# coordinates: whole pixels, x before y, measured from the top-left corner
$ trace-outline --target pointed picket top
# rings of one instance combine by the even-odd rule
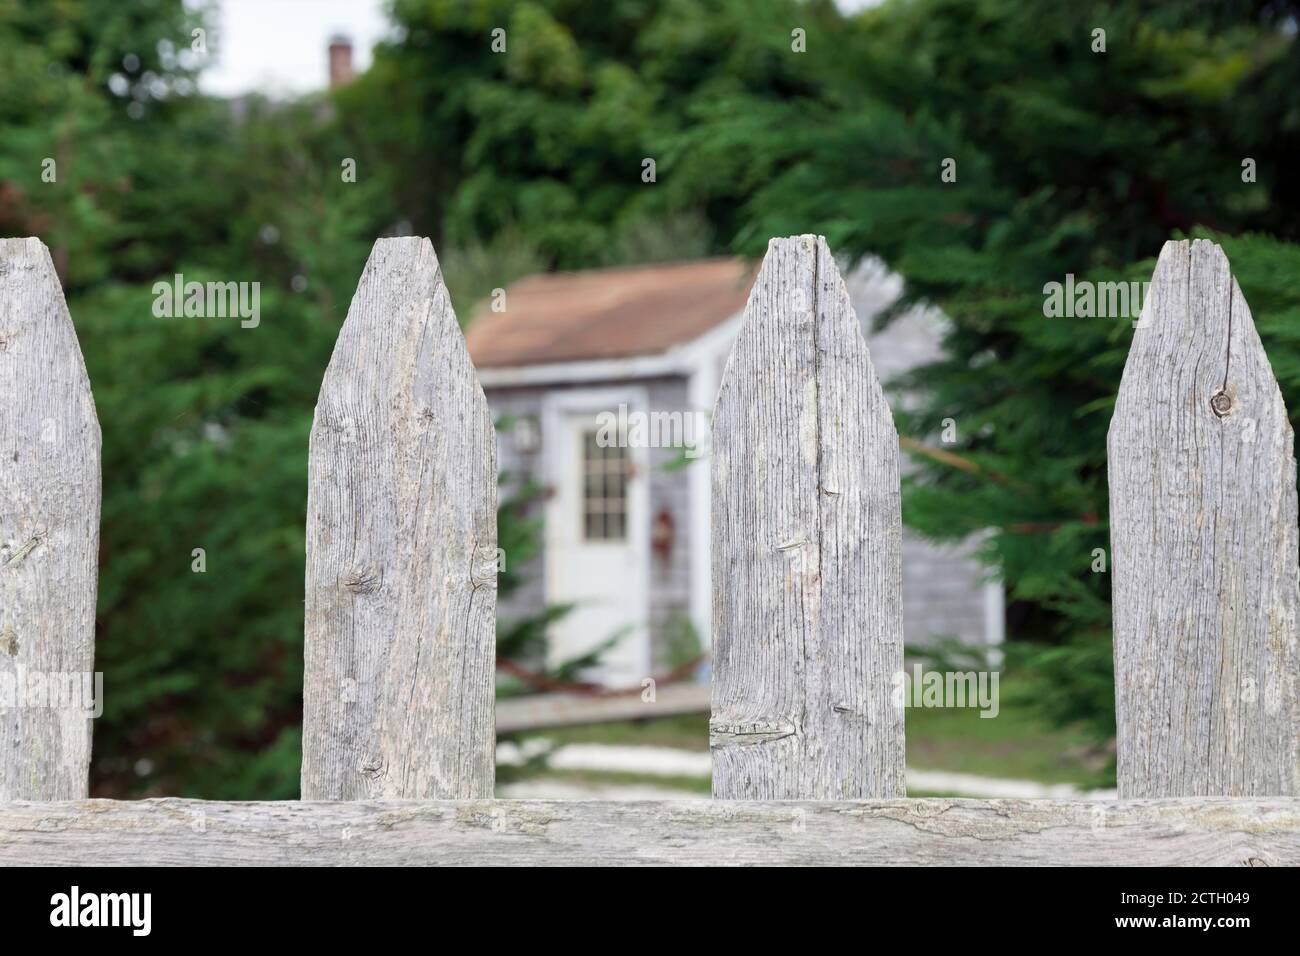
[[[1108,438],[1119,793],[1121,797],[1296,795],[1300,705],[1297,699],[1297,500],[1293,434],[1281,394],[1244,299],[1223,250],[1211,241],[1168,241],[1162,250],[1127,360]]]
[[[714,678],[711,735],[715,797],[758,799],[830,799],[902,796],[905,791],[902,698],[893,691],[902,672],[901,519],[897,434],[840,273],[823,237],[800,236],[772,240],[745,310],[744,322],[728,363],[714,414],[712,455],[713,641]]]
[[[39,239],[0,239],[0,800],[67,800],[87,797],[93,716],[101,698],[93,675],[100,507],[100,432],[83,357],[51,256]]]
[[[308,500],[302,794],[303,799],[419,798],[481,798],[493,795],[496,525],[495,435],[489,411],[459,329],[432,245],[426,238],[377,240],[365,268],[325,375],[311,433]]]

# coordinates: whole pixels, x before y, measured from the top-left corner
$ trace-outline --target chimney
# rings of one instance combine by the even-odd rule
[[[350,38],[343,34],[335,34],[330,38],[328,50],[329,64],[329,85],[332,89],[346,85],[352,81],[354,77],[352,58],[352,44]]]

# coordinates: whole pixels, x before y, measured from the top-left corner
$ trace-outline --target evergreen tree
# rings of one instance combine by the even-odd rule
[[[809,43],[830,50],[828,25],[839,21],[831,2],[802,4],[787,0],[608,0],[604,2],[481,0],[454,4],[399,0],[392,6],[402,39],[377,49],[373,68],[339,97],[345,131],[420,233],[432,235],[441,248],[510,232],[552,266],[569,269],[609,263],[609,249],[622,245],[626,256],[655,247],[677,259],[708,251],[714,225],[728,236],[737,228],[738,186],[727,179],[733,163],[709,170],[705,179],[669,148],[675,135],[699,122],[697,114],[711,103],[742,95],[769,102],[815,94],[820,85],[815,57],[792,53],[792,29],[805,29]],[[643,235],[662,229],[678,239],[687,231],[674,221],[696,227],[695,243],[646,242]],[[655,161],[654,182],[646,181],[646,160]]]
[[[780,170],[754,192],[737,246],[758,253],[769,235],[821,230],[842,254],[880,254],[908,280],[902,308],[921,300],[939,304],[951,318],[944,359],[899,382],[927,396],[918,412],[897,415],[901,434],[934,443],[943,418],[957,421],[958,443],[942,449],[960,457],[918,455],[921,470],[905,489],[905,519],[929,536],[952,539],[992,528],[983,555],[1007,584],[1012,634],[1035,642],[1022,657],[1044,679],[1034,696],[1054,717],[1087,720],[1101,738],[1113,733],[1109,577],[1094,570],[1096,548],[1108,553],[1106,433],[1132,331],[1131,317],[1047,317],[1044,286],[1072,274],[1080,280],[1147,279],[1165,239],[1210,234],[1227,249],[1293,414],[1300,414],[1300,380],[1292,346],[1300,332],[1296,200],[1293,167],[1300,121],[1296,8],[1287,3],[1238,4],[1231,10],[1194,4],[1025,4],[1012,0],[920,0],[886,5],[858,17],[850,42],[857,70],[837,87],[833,106],[782,105],[762,129],[735,104],[719,104],[707,134],[697,128],[687,137],[699,163],[752,148]],[[1245,159],[1254,160],[1256,181],[1243,181]]]

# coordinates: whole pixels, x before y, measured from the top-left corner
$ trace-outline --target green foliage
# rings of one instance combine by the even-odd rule
[[[400,38],[378,50],[372,69],[345,89],[293,103],[213,101],[195,94],[189,31],[202,21],[179,0],[0,0],[0,231],[42,237],[55,254],[87,360],[104,434],[104,501],[97,667],[105,672],[106,712],[96,727],[95,792],[267,798],[296,796],[299,741],[306,443],[320,379],[374,237],[396,231],[434,236],[462,323],[492,290],[532,271],[763,250],[769,236],[821,231],[841,254],[878,254],[908,279],[903,307],[925,299],[951,316],[946,358],[898,385],[918,388],[926,403],[897,418],[901,433],[924,440],[954,417],[965,470],[922,457],[904,492],[908,523],[944,539],[991,529],[982,551],[1008,588],[1013,661],[1037,679],[1035,698],[1054,720],[1086,722],[1098,737],[1111,732],[1109,576],[1091,572],[1092,550],[1108,547],[1104,436],[1132,330],[1127,320],[1045,318],[1042,286],[1065,277],[1147,280],[1163,240],[1210,234],[1226,247],[1292,410],[1300,414],[1300,178],[1300,69],[1294,1],[1027,4],[1014,0],[895,0],[845,20],[827,0],[531,0],[392,0]],[[189,280],[260,281],[262,324],[153,317],[153,283],[180,271]],[[508,591],[536,542],[535,487],[507,487],[499,520]],[[501,623],[500,653],[535,661],[556,607],[539,619]],[[491,53],[491,29],[506,27],[509,54]],[[791,51],[792,28],[807,30],[807,54]],[[1258,183],[1242,183],[1243,158],[1257,161]],[[356,159],[357,183],[341,182],[342,159]],[[1095,27],[1107,29],[1107,53],[1090,50]],[[957,182],[940,181],[940,162],[956,159]],[[194,548],[206,549],[207,572],[190,571]],[[641,181],[644,158],[656,159],[657,182]],[[56,161],[57,181],[43,182],[44,159]]]
[[[375,175],[343,183],[340,162],[354,151],[320,98],[285,105],[248,97],[238,105],[196,97],[178,50],[189,41],[192,20],[177,3],[62,2],[52,18],[35,4],[0,4],[0,135],[0,223],[7,234],[42,236],[59,263],[91,379],[103,434],[103,515],[96,667],[105,673],[105,711],[95,728],[94,792],[105,795],[168,794],[214,798],[289,798],[297,796],[301,717],[303,544],[307,441],[322,374],[374,238],[398,217]],[[171,282],[176,272],[191,280],[260,282],[260,325],[244,330],[237,319],[156,318],[154,282]],[[535,543],[516,496],[502,501],[501,540],[521,563]],[[44,156],[58,157],[56,182],[40,181]],[[108,79],[120,71],[135,77],[125,88]],[[206,570],[191,570],[201,548]],[[154,63],[148,50],[173,51]]]
[[[702,640],[692,621],[686,615],[674,614],[666,623],[665,632],[664,661],[670,670],[682,667],[698,660],[703,651]]]
[[[959,424],[958,453],[977,468],[973,472],[922,456],[905,490],[905,519],[931,536],[950,538],[992,528],[983,550],[1007,585],[1013,635],[1042,643],[1024,662],[1041,676],[1041,705],[1058,720],[1085,719],[1100,738],[1113,732],[1109,577],[1091,570],[1093,548],[1108,549],[1105,437],[1132,331],[1129,318],[1049,318],[1044,315],[1044,285],[1072,273],[1082,280],[1148,279],[1162,243],[1208,225],[1230,255],[1291,408],[1300,413],[1300,384],[1293,356],[1299,293],[1292,164],[1300,111],[1295,30],[1277,19],[1278,5],[1242,5],[1235,16],[1211,20],[1193,5],[1174,4],[1159,11],[1088,3],[1048,8],[1005,0],[925,0],[885,5],[860,17],[861,71],[840,89],[846,103],[818,112],[787,104],[768,108],[781,117],[782,150],[773,169],[773,138],[733,108],[706,137],[733,142],[754,135],[765,182],[753,194],[738,245],[757,253],[770,234],[821,230],[842,254],[879,254],[906,277],[909,291],[899,308],[924,299],[938,304],[951,316],[946,358],[899,382],[926,396],[922,408],[896,416],[901,433],[924,439],[948,416]],[[957,182],[942,182],[939,165],[946,156],[957,159]],[[1091,29],[1107,27],[1108,51],[1091,52]],[[1242,157],[1258,161],[1259,182],[1242,182]]]
[[[104,501],[97,666],[105,672],[106,711],[96,727],[96,788],[101,792],[159,792],[208,797],[295,797],[301,712],[303,534],[307,440],[321,376],[370,244],[365,191],[341,186],[336,169],[315,170],[312,154],[321,135],[311,109],[252,105],[243,123],[233,123],[227,111],[196,102],[194,118],[150,134],[155,163],[199,155],[214,125],[225,148],[207,154],[207,168],[191,182],[151,184],[151,201],[166,209],[168,192],[177,193],[176,206],[213,228],[175,236],[166,256],[139,256],[164,265],[154,279],[260,281],[260,325],[244,330],[237,319],[156,318],[150,282],[107,282],[86,289],[71,299],[104,433]],[[206,552],[206,572],[190,571],[195,547]],[[136,222],[147,242],[156,241],[150,222]]]
[[[7,234],[39,234],[48,245],[63,278],[72,285],[103,279],[114,266],[128,264],[120,252],[136,238],[131,210],[152,201],[133,192],[135,172],[148,165],[150,134],[164,129],[174,114],[170,97],[193,91],[193,62],[179,51],[196,22],[181,3],[121,3],[116,0],[65,0],[55,5],[34,0],[8,0],[0,5],[0,213],[0,229]]]
[[[775,99],[815,88],[790,50],[790,28],[800,24],[812,34],[835,16],[826,4],[801,5],[785,0],[640,0],[446,3],[435,0],[395,0],[392,13],[402,28],[402,41],[377,49],[374,68],[338,98],[343,126],[422,234],[491,237],[512,229],[550,264],[567,269],[639,256],[666,257],[662,242],[646,241],[647,223],[701,215],[731,231],[735,205],[710,186],[725,183],[725,166],[699,182],[682,155],[669,150],[674,136],[696,124],[703,104],[743,95]],[[712,230],[703,224],[678,259],[708,245]],[[490,30],[505,27],[508,53],[492,53]],[[658,182],[642,182],[642,160],[656,158]]]

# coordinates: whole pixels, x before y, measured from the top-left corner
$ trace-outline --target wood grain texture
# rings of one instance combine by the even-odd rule
[[[1215,795],[1266,796],[1297,794],[1300,718],[1297,690],[1297,498],[1293,435],[1281,395],[1247,306],[1222,249],[1209,241],[1166,243],[1127,360],[1108,439],[1115,648],[1118,778],[1120,797]]]
[[[714,796],[735,799],[842,799],[899,796],[905,792],[903,703],[890,692],[902,668],[901,521],[897,435],[839,271],[823,238],[801,236],[772,240],[745,310],[744,322],[726,369],[713,418],[712,495],[714,684],[711,729]]]
[[[426,238],[379,239],[366,265],[323,382],[310,439],[308,501],[302,795],[306,799],[490,797],[494,787],[494,714],[496,495],[495,437],[491,417],[462,338],[432,245]]]
[[[1292,798],[1097,802],[1081,801],[930,799],[853,802],[777,802],[687,800],[660,802],[540,801],[451,801],[222,803],[171,799],[0,804],[0,866],[49,865],[750,865],[1295,865],[1300,864],[1300,802]]]
[[[101,495],[100,466],[101,437],[83,357],[50,254],[38,239],[0,239],[0,799],[67,800],[87,796],[92,729],[83,689],[94,693],[94,636]]]

